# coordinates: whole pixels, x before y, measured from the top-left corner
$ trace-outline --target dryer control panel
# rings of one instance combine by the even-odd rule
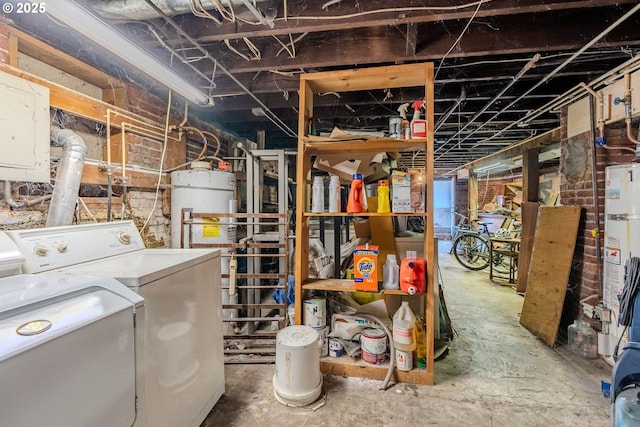
[[[145,249],[144,242],[133,221],[114,221],[116,222],[97,223],[23,230],[8,231],[7,234],[13,239],[25,258],[23,273],[38,273],[58,269],[77,264],[101,259],[112,256]]]

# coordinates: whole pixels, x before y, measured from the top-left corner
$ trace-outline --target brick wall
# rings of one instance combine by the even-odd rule
[[[150,215],[150,222],[142,234],[148,247],[170,246],[170,218],[162,213],[164,190],[160,189],[154,209],[155,189],[129,188],[127,193],[125,215],[125,219],[133,219],[141,227]],[[165,121],[167,107],[166,100],[132,86],[124,85],[124,97],[117,99],[118,105],[131,112],[163,125]],[[139,166],[159,170],[163,145],[159,140],[147,138],[127,132],[127,162],[131,166]],[[0,199],[0,228],[29,228],[43,226],[48,208],[47,204],[39,205],[27,211],[13,211]],[[164,159],[163,170],[186,161],[196,160],[202,149],[202,142],[200,138],[190,136],[185,143],[171,144]],[[220,139],[219,157],[229,155],[229,147],[238,139],[229,133],[217,129],[214,125],[196,117],[194,113],[190,113],[187,125],[211,132]],[[79,222],[93,222],[92,216],[101,221],[106,220],[106,210],[100,201],[105,194],[92,194],[88,196],[83,195],[89,205],[86,209],[81,205],[78,210]],[[0,21],[0,62],[9,63],[9,27]],[[184,117],[184,104],[181,98],[174,97],[171,110],[171,123],[181,123]],[[219,149],[211,138],[205,156],[211,156]],[[115,218],[119,218],[121,209],[121,201],[114,201],[112,212]],[[122,188],[116,184],[113,189],[118,197],[122,192]],[[112,161],[120,163],[120,155]],[[22,188],[19,183],[15,183],[14,188]],[[82,185],[81,190],[86,190],[87,185]],[[165,205],[165,214],[169,211]]]
[[[468,216],[468,210],[469,206],[468,201],[468,179],[461,180],[460,178],[455,181],[454,196],[455,197],[454,204],[454,210],[459,213]]]
[[[602,268],[602,254],[598,263],[596,243],[599,237],[602,250],[604,246],[604,202],[605,166],[631,162],[634,155],[621,150],[607,150],[595,146],[590,132],[568,138],[566,131],[566,114],[563,114],[561,121],[561,144],[562,156],[560,165],[561,175],[560,196],[563,205],[578,205],[582,210],[572,268],[569,277],[568,290],[563,317],[563,325],[565,326],[581,315],[580,301],[592,295],[602,296],[601,286]],[[633,146],[626,138],[626,134],[623,125],[608,126],[605,133],[608,146]],[[596,212],[596,202],[594,198],[592,165],[594,149],[595,153],[598,212]],[[593,327],[600,328],[600,323],[593,323]],[[592,304],[599,300],[594,298],[589,302]]]

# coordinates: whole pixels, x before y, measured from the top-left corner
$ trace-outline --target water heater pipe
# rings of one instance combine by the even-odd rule
[[[601,235],[600,206],[597,173],[597,156],[596,145],[591,142],[591,165],[592,195],[594,207],[594,220],[595,224],[594,232],[596,255],[596,270],[598,290],[598,295],[600,298],[603,292],[602,265],[602,258]],[[597,98],[600,105],[600,117],[598,120],[598,131],[601,137],[604,142],[604,119],[603,102],[604,96],[596,93],[594,98],[594,91],[586,85],[585,89],[590,93],[589,112],[590,110],[590,129],[592,137],[595,133],[593,117],[594,117],[594,103]]]
[[[598,93],[585,83],[581,82],[577,87],[582,87],[598,101],[599,117],[597,120],[597,127],[598,135],[595,142],[601,147],[608,150],[613,150],[617,149],[631,152],[635,154],[636,150],[630,147],[618,146],[614,147],[606,145],[605,134],[604,103],[604,95]],[[593,117],[593,102],[590,102],[591,117]],[[595,134],[594,128],[591,134]]]
[[[63,156],[58,165],[53,193],[45,226],[49,227],[65,225],[70,225],[72,222],[79,190],[87,148],[81,137],[73,131],[66,129],[52,128],[51,133],[51,139],[54,143],[63,147]]]
[[[640,145],[640,141],[633,137],[632,132],[632,128],[631,124],[632,118],[632,109],[631,86],[631,77],[630,73],[625,73],[624,77],[626,86],[625,93],[624,101],[625,111],[625,118],[627,137],[630,141],[637,145]]]

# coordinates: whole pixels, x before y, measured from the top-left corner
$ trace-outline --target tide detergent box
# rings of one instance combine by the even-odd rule
[[[377,245],[358,245],[353,253],[354,259],[354,286],[356,290],[367,291],[378,291],[378,270],[378,255],[379,249]]]

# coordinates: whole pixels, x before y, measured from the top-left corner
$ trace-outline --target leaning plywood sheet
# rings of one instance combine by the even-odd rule
[[[560,321],[576,240],[581,210],[579,206],[540,207],[530,261],[527,288],[520,320],[520,323],[550,346],[554,345]]]

